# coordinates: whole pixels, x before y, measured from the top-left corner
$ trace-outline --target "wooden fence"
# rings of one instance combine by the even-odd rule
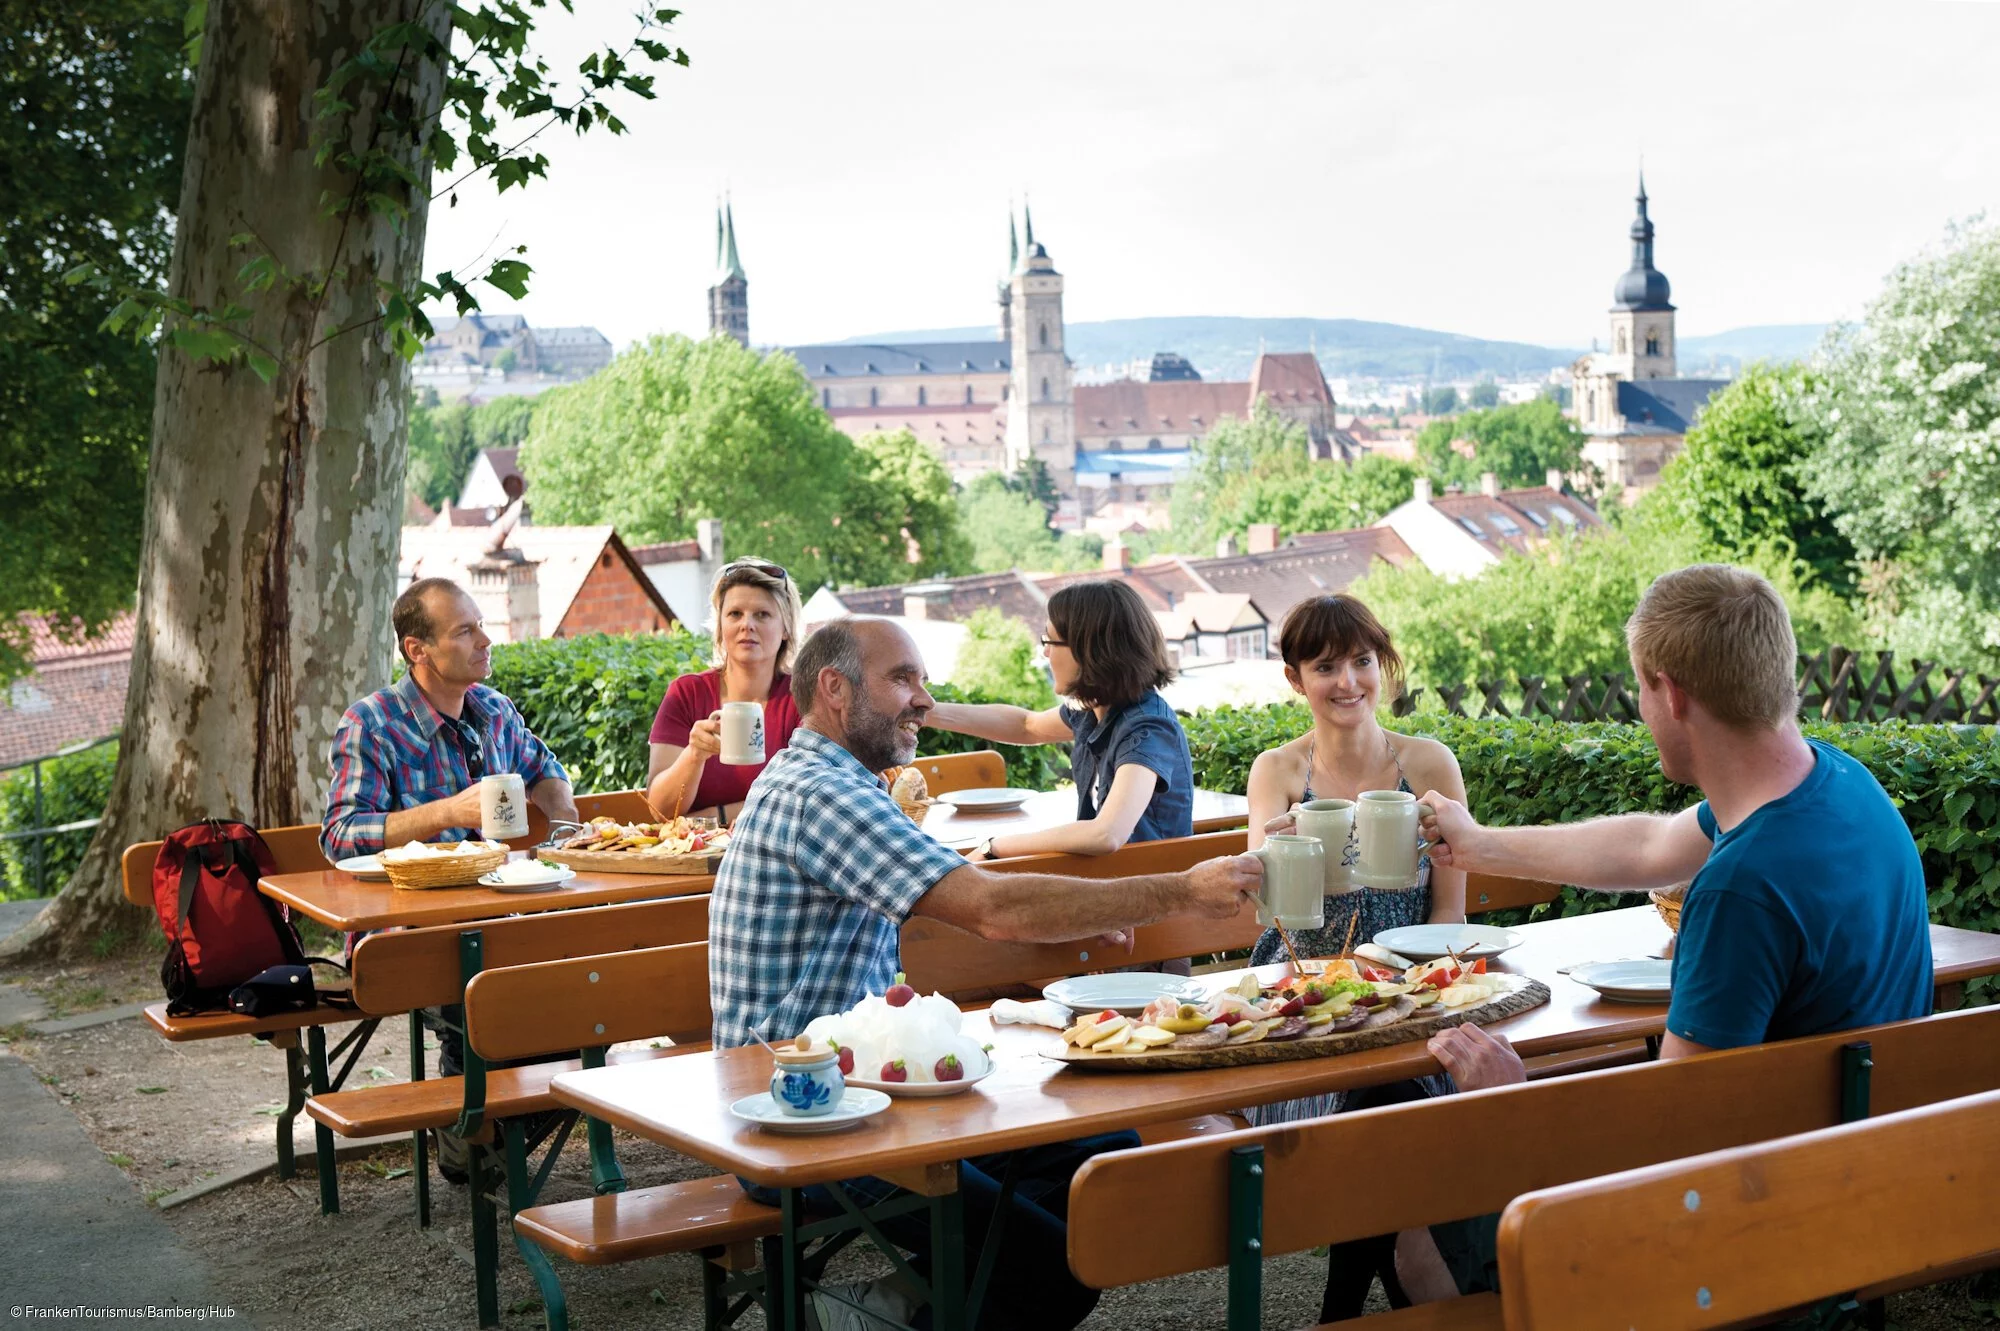
[[[1869,658],[1837,646],[1815,655],[1800,654],[1798,683],[1801,718],[1838,721],[2000,724],[2000,680],[1913,657],[1899,680],[1893,652],[1878,651]],[[1636,687],[1628,673],[1562,675],[1557,682],[1538,676],[1435,687],[1431,691],[1449,713],[1467,717],[1514,716],[1565,721],[1640,721]],[[1421,687],[1396,703],[1398,715],[1417,710]]]

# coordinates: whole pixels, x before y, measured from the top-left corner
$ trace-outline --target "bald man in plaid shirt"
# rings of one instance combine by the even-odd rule
[[[710,982],[716,1046],[749,1044],[753,1027],[771,1039],[790,1038],[817,1016],[843,1011],[894,982],[900,925],[912,915],[927,915],[989,939],[1049,943],[1110,935],[1177,914],[1230,920],[1261,883],[1261,862],[1247,855],[1211,859],[1185,872],[1107,880],[991,872],[928,838],[897,806],[875,773],[913,760],[919,731],[932,706],[920,653],[907,632],[882,620],[842,620],[823,626],[799,651],[792,685],[803,723],[755,782],[736,822],[710,900]],[[964,1162],[961,1173],[968,1271],[997,1217],[1005,1226],[979,1327],[1065,1331],[1087,1317],[1099,1297],[1068,1274],[1065,1216],[1069,1176],[1093,1153],[1137,1144],[1136,1134],[1122,1133]],[[841,1299],[816,1289],[809,1298],[809,1324],[818,1331],[871,1331],[886,1318],[926,1325],[892,1286],[879,1282],[848,1288]],[[892,1242],[923,1254],[930,1251],[927,1212],[885,1219],[879,1227]],[[860,1178],[838,1185],[866,1206],[896,1190],[882,1179]],[[839,1204],[825,1188],[808,1188],[807,1204],[835,1212]],[[1016,1186],[1002,1213],[998,1175],[1010,1173]],[[745,1183],[752,1195],[776,1205],[776,1194]]]

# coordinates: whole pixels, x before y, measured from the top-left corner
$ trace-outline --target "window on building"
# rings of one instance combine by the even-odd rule
[[[1496,528],[1504,535],[1511,536],[1520,534],[1522,529],[1510,518],[1503,514],[1491,514],[1491,520]]]
[[[1046,378],[1042,378],[1040,385],[1040,394],[1041,400],[1046,401],[1050,400],[1051,395],[1050,388],[1050,381]]]
[[[1534,525],[1538,528],[1545,529],[1548,525],[1548,520],[1537,510],[1528,508],[1522,510]]]
[[[830,409],[831,405],[831,394],[829,388],[822,388],[822,407]]]
[[[919,386],[917,390],[917,405],[927,405],[927,389],[923,386]]]
[[[964,399],[965,403],[970,404],[974,403],[974,387],[969,384],[965,386]]]
[[[1159,451],[1162,447],[1162,441],[1158,438],[1153,438],[1148,441],[1147,447],[1149,451]]]
[[[879,406],[879,389],[875,387],[871,386],[869,390],[869,405],[872,407]]]
[[[1049,332],[1046,324],[1039,325],[1039,343],[1042,348],[1047,348],[1050,344]]]
[[[1457,520],[1472,536],[1483,538],[1485,534],[1482,528],[1472,518],[1461,516]]]
[[[1661,342],[1657,333],[1648,334],[1645,345],[1645,355],[1655,357],[1661,355]]]
[[[1052,426],[1045,422],[1042,433],[1042,442],[1046,444],[1052,442]]]
[[[1560,523],[1567,526],[1577,526],[1577,518],[1565,508],[1555,507],[1550,510],[1555,519]]]
[[[1627,340],[1626,331],[1620,327],[1615,334],[1615,350],[1617,354],[1624,355],[1627,350]]]

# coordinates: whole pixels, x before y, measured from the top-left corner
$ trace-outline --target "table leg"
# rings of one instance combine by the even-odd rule
[[[412,1146],[418,1221],[420,1228],[429,1228],[431,1221],[427,1130],[419,1128],[412,1133]],[[408,1016],[410,1045],[409,1058],[411,1083],[418,1083],[426,1079],[425,1034],[420,1013],[414,1010]]]
[[[284,1049],[286,1062],[287,1102],[277,1121],[277,1171],[279,1179],[288,1180],[296,1175],[295,1148],[292,1133],[297,1114],[303,1107],[307,1094],[307,1077],[304,1054],[295,1031],[273,1036],[272,1043]]]
[[[322,1214],[333,1214],[339,1211],[338,1183],[332,1131],[328,1126],[315,1120],[316,1149]],[[330,1090],[327,1064],[325,1031],[323,1027],[316,1026],[308,1028],[310,1079],[313,1094],[325,1094]]]
[[[803,1217],[804,1205],[801,1189],[787,1188],[780,1191],[780,1203],[782,1232],[780,1241],[778,1279],[773,1293],[780,1331],[805,1331],[801,1241],[798,1232]]]
[[[966,1331],[966,1281],[964,1245],[964,1209],[962,1192],[956,1187],[931,1199],[932,1270],[930,1276],[933,1331]],[[996,1231],[1004,1224],[1004,1218],[996,1214],[992,1223]]]

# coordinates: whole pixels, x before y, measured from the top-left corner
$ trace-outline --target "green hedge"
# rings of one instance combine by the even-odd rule
[[[1990,932],[2000,928],[2000,741],[1989,727],[1814,723],[1804,733],[1846,751],[1870,769],[1901,810],[1922,855],[1933,920],[1941,924]],[[1453,749],[1463,772],[1472,809],[1482,821],[1500,826],[1551,823],[1632,811],[1675,812],[1697,801],[1697,792],[1664,779],[1650,734],[1640,725],[1465,718],[1418,714],[1395,723],[1399,729],[1431,735]],[[1260,708],[1205,710],[1185,719],[1199,786],[1243,793],[1252,759],[1261,751],[1305,732],[1310,718],[1301,704],[1278,704]],[[1566,890],[1562,900],[1536,913],[1575,914],[1625,903],[1618,897]]]
[[[19,768],[0,777],[0,831],[16,831],[88,820],[101,815],[108,800],[118,749],[115,742],[41,763],[43,808],[40,820],[36,818],[34,776],[31,768]],[[85,829],[40,839],[46,860],[39,885],[34,872],[35,840],[0,841],[0,899],[12,900],[54,894],[66,883],[80,861],[95,829]]]

